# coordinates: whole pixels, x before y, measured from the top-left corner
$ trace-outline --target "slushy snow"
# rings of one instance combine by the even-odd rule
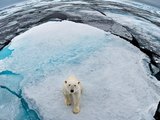
[[[157,105],[160,98],[160,83],[152,76],[150,74],[148,66],[149,58],[133,45],[123,39],[88,25],[66,21],[60,22],[48,22],[41,25],[37,26],[18,36],[13,39],[8,49],[12,50],[12,54],[10,56],[0,60],[0,72],[7,70],[20,75],[23,76],[19,84],[23,91],[23,95],[28,102],[30,107],[36,110],[40,116],[45,120],[103,120],[107,119],[110,120],[152,120]],[[71,107],[65,106],[62,91],[62,86],[65,79],[71,74],[75,74],[82,83],[84,89],[81,100],[81,112],[76,115],[72,113]]]

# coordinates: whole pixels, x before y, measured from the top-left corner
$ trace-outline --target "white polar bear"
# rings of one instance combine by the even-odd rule
[[[63,92],[65,99],[65,104],[69,106],[70,105],[73,103],[73,113],[77,114],[78,113],[80,112],[80,98],[82,91],[82,87],[80,82],[76,77],[72,75],[73,76],[71,76],[66,80],[65,81],[63,87]]]

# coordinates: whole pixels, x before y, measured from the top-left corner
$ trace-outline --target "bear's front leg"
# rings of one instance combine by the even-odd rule
[[[73,113],[76,114],[80,112],[80,100],[79,96],[73,96]]]
[[[65,99],[65,103],[67,106],[71,105],[71,96],[66,94],[64,94]]]
[[[74,105],[73,112],[75,114],[76,114],[80,112],[80,108],[78,103],[77,105]]]

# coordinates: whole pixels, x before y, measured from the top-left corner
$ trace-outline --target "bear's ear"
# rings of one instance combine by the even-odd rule
[[[80,82],[77,83],[80,84]]]
[[[67,83],[67,81],[64,82]]]

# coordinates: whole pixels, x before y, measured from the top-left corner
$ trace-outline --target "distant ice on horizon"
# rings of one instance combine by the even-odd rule
[[[28,0],[0,0],[0,8],[6,7],[17,3],[25,1],[30,1]],[[134,1],[143,3],[153,6],[160,8],[160,4],[159,0],[151,0],[153,1],[149,0],[127,0],[130,1]],[[78,1],[90,1],[88,0],[77,0]],[[34,1],[36,0],[31,0]],[[57,0],[52,0],[55,1]],[[74,1],[76,1],[74,0],[72,0]],[[111,1],[113,0],[109,0]]]

